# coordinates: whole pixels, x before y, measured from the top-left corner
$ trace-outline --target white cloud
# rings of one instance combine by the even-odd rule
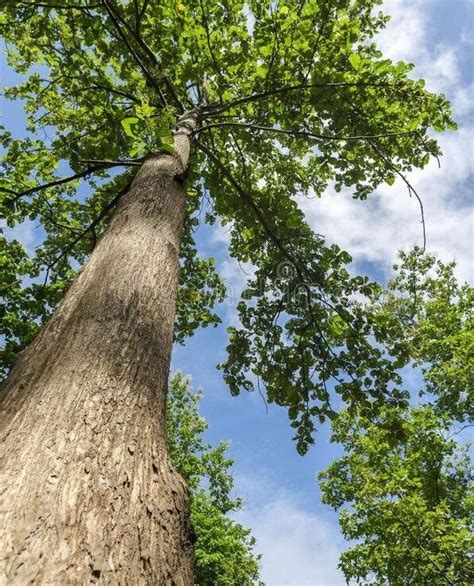
[[[461,35],[460,37],[463,44],[470,46],[474,45],[474,39],[472,33],[472,23],[468,23],[461,31]]]
[[[226,283],[228,291],[228,297],[229,303],[235,303],[239,300],[241,292],[242,292],[246,285],[248,280],[253,278],[255,274],[255,267],[250,263],[238,263],[234,258],[229,258],[220,264],[220,275]]]
[[[421,5],[422,3],[416,0],[412,1],[386,0],[383,4],[383,12],[391,16],[391,20],[386,29],[383,30],[377,39],[377,43],[384,55],[394,61],[405,61],[412,62],[418,56],[424,52],[427,42],[427,30],[425,18],[426,14]]]
[[[470,83],[469,85],[465,85],[455,88],[451,100],[456,117],[463,118],[467,118],[473,112],[474,104],[472,98],[474,91],[474,83]]]
[[[400,180],[393,187],[383,186],[366,201],[353,200],[349,192],[328,193],[320,200],[302,198],[301,205],[314,229],[325,234],[328,238],[350,252],[357,264],[366,261],[380,263],[383,269],[389,270],[399,249],[422,243],[422,227],[420,223],[420,211],[417,200],[409,197],[406,187]],[[439,139],[444,153],[441,170],[433,160],[425,170],[413,172],[409,177],[424,202],[428,252],[435,252],[445,260],[457,259],[459,279],[468,280],[473,277],[472,250],[474,227],[472,208],[467,200],[466,184],[474,172],[474,160],[472,156],[472,128],[467,128],[456,133],[443,136]]]
[[[395,61],[403,61],[416,64],[411,77],[425,79],[429,90],[435,92],[449,93],[452,99],[462,82],[460,64],[462,44],[465,44],[461,35],[458,44],[450,46],[444,42],[432,43],[432,39],[436,38],[437,34],[433,21],[436,13],[436,4],[431,5],[425,0],[386,0],[383,5],[383,11],[391,16],[391,20],[377,38],[377,44],[385,57]]]
[[[239,493],[247,494],[250,507],[236,515],[237,520],[250,528],[257,540],[256,551],[262,554],[261,576],[267,586],[342,586],[345,582],[341,573],[337,568],[340,553],[347,548],[336,525],[325,519],[315,511],[309,510],[301,505],[294,494],[278,490],[264,477],[249,479],[245,477],[237,477]]]
[[[239,322],[236,307],[242,292],[246,287],[248,280],[255,276],[255,267],[250,263],[240,263],[235,259],[227,255],[226,258],[218,264],[219,275],[224,281],[226,285],[227,293],[224,303],[225,318],[227,324],[236,326]],[[211,241],[219,247],[225,245],[226,251],[230,243],[231,233],[232,228],[231,224],[224,226],[217,224],[212,228]]]

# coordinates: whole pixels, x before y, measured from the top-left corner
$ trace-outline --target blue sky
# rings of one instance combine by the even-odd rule
[[[210,424],[209,438],[213,443],[225,438],[231,441],[231,456],[236,460],[235,472],[237,493],[243,496],[248,504],[237,518],[253,529],[258,541],[257,550],[263,554],[262,575],[268,586],[328,586],[345,584],[337,568],[338,554],[345,546],[338,529],[336,515],[320,503],[316,474],[340,454],[340,448],[330,444],[327,427],[319,430],[315,445],[304,458],[297,455],[285,411],[269,404],[268,412],[259,394],[244,394],[236,398],[231,397],[216,366],[225,356],[226,328],[235,318],[233,307],[239,291],[245,285],[246,275],[226,254],[227,235],[224,229],[206,227],[197,235],[201,254],[216,256],[219,271],[226,280],[232,293],[219,309],[224,323],[217,329],[201,330],[183,347],[175,347],[171,370],[179,369],[192,376],[194,386],[204,388],[201,411]],[[473,119],[474,19],[473,2],[468,0],[391,0],[384,3],[384,11],[392,15],[392,21],[377,41],[387,57],[417,64],[413,76],[425,78],[429,90],[445,92],[452,101],[460,130],[439,137],[444,154],[440,170],[434,161],[424,171],[412,173],[411,179],[423,198],[426,212],[428,251],[438,253],[443,259],[457,259],[459,278],[473,281],[472,255],[474,228],[470,190],[473,169],[474,123]],[[383,186],[366,202],[352,200],[350,192],[335,193],[330,190],[322,200],[301,198],[308,219],[315,229],[350,252],[354,258],[354,269],[386,280],[398,249],[422,242],[422,232],[416,202],[410,199],[404,186],[396,183],[393,187]],[[31,247],[41,237],[32,224],[19,228],[17,235]],[[7,102],[2,105],[2,115],[8,126],[18,113],[17,106]],[[2,82],[12,82],[5,68],[2,72]]]

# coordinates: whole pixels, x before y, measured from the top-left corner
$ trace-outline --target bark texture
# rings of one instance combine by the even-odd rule
[[[147,158],[126,195],[122,199],[108,229],[52,319],[15,366],[2,393],[0,420],[0,584],[145,584],[186,586],[192,584],[192,532],[189,523],[187,487],[170,465],[165,438],[165,408],[179,267],[179,246],[185,210],[185,192],[180,177],[186,169],[189,156],[189,136],[196,123],[192,113],[180,121],[175,137],[176,156],[158,154]]]

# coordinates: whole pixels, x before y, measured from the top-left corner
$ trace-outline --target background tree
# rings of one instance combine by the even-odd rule
[[[472,560],[472,524],[474,511],[472,489],[472,466],[467,445],[459,442],[459,434],[465,426],[472,408],[472,388],[474,333],[472,326],[473,288],[459,285],[454,275],[455,263],[445,264],[415,249],[409,253],[402,253],[397,273],[376,307],[378,322],[383,325],[394,355],[402,361],[410,360],[413,366],[420,367],[426,384],[420,393],[424,405],[411,408],[386,408],[374,419],[343,413],[333,422],[333,439],[344,446],[346,454],[320,474],[323,501],[341,511],[340,524],[344,537],[359,541],[341,556],[340,565],[348,581],[353,580],[358,584],[444,584],[469,585],[474,579]]]
[[[456,262],[444,263],[432,255],[425,254],[418,246],[406,253],[400,252],[400,262],[394,266],[395,276],[389,283],[380,300],[375,306],[376,318],[383,332],[378,337],[389,349],[391,355],[397,357],[398,362],[409,361],[412,366],[421,368],[425,384],[419,395],[432,404],[437,413],[449,416],[452,420],[461,422],[472,420],[474,400],[474,334],[472,312],[474,305],[474,289],[466,283],[459,283],[455,275]]]
[[[243,505],[242,500],[231,495],[234,482],[230,471],[234,461],[227,457],[228,444],[221,442],[214,448],[203,440],[203,434],[209,426],[199,412],[200,392],[193,392],[190,385],[190,379],[178,372],[171,378],[167,402],[167,426],[168,444],[172,462],[188,484],[191,494],[191,515],[196,536],[195,548],[196,562],[194,581],[196,585],[207,586],[218,584],[225,586],[258,584],[259,558],[253,551],[255,540],[247,529],[229,517],[228,513],[240,510]]]
[[[452,429],[450,421],[434,413],[432,407],[421,407],[410,410],[387,409],[375,422],[342,414],[334,425],[333,440],[342,443],[347,453],[321,474],[323,501],[336,509],[341,509],[340,524],[344,538],[358,542],[341,555],[340,566],[347,580],[357,584],[398,585],[412,585],[447,584],[469,586],[474,578],[474,568],[472,564],[472,518],[473,514],[471,466],[467,450],[451,437]]]
[[[15,137],[4,129],[1,189],[7,222],[10,228],[27,219],[41,221],[45,238],[30,259],[16,242],[6,244],[5,321],[7,364],[36,334],[37,324],[44,322],[64,294],[77,268],[90,256],[47,325],[17,360],[4,389],[2,424],[5,479],[2,566],[9,582],[91,580],[191,581],[192,553],[184,484],[167,463],[164,411],[173,331],[180,342],[198,326],[217,323],[210,306],[223,295],[211,262],[197,258],[192,234],[205,205],[204,221],[231,225],[230,255],[257,266],[257,281],[251,281],[238,306],[242,327],[230,331],[229,358],[221,366],[232,393],[252,389],[256,380],[263,385],[268,399],[287,408],[301,454],[312,440],[315,421],[334,416],[329,394],[332,387],[352,409],[374,414],[385,403],[403,404],[395,362],[371,341],[378,329],[357,298],[373,295],[374,285],[346,271],[350,256],[311,231],[294,197],[300,192],[321,195],[329,185],[352,188],[354,197],[365,199],[380,183],[401,177],[411,194],[418,196],[404,174],[441,153],[429,131],[454,127],[446,99],[426,91],[423,82],[407,77],[413,66],[384,60],[373,40],[386,21],[373,0],[212,2],[138,1],[1,1],[0,30],[6,42],[8,63],[22,76],[22,81],[4,92],[6,97],[22,102],[27,118],[26,133]]]

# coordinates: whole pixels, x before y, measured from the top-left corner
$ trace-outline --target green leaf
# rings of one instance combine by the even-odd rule
[[[129,117],[121,120],[121,124],[127,136],[134,138],[135,134],[132,128],[134,126],[140,121],[137,117]]]
[[[348,58],[349,62],[353,68],[357,71],[359,70],[361,62],[361,57],[360,55],[356,53],[352,53]]]

